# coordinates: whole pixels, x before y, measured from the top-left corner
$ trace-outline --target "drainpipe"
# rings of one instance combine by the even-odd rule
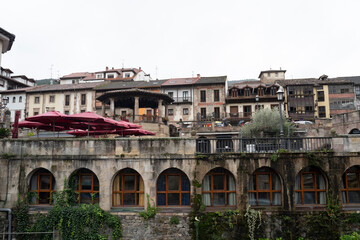
[[[11,209],[7,208],[0,208],[0,212],[8,212],[8,240],[11,240],[11,234],[12,220]]]

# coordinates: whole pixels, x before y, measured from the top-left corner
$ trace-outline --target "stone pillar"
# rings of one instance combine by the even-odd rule
[[[105,104],[106,103],[102,102],[102,106],[101,113],[102,116],[105,116]]]
[[[112,116],[112,118],[115,114],[115,105],[114,98],[110,98],[110,116]]]
[[[158,101],[158,119],[159,123],[162,123],[163,113],[162,111],[163,109],[162,101],[164,100],[160,99]]]
[[[164,113],[165,117],[168,117],[168,105],[165,105],[165,115]]]
[[[133,111],[134,118],[134,122],[138,123],[139,121],[139,97],[134,97],[134,113]]]

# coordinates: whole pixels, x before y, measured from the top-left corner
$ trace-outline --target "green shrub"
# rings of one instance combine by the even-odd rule
[[[0,139],[9,137],[11,132],[10,129],[4,128],[0,128]]]

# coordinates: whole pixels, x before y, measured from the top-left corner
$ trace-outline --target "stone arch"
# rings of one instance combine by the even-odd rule
[[[360,166],[358,165],[352,165],[345,170],[341,177],[340,184],[341,200],[343,204],[360,204]]]
[[[316,166],[311,166],[303,167],[297,174],[295,180],[295,205],[325,205],[327,201],[326,197],[326,193],[329,187],[328,185],[329,181],[327,176],[324,171],[320,168]]]
[[[360,134],[360,130],[358,128],[354,128],[348,133],[351,134]]]
[[[91,170],[87,168],[78,168],[71,173],[69,179],[69,187],[73,189],[78,195],[78,203],[99,203],[100,182],[96,174]]]
[[[30,194],[30,204],[41,205],[45,204],[46,205],[52,204],[53,200],[53,195],[55,188],[55,178],[53,173],[47,169],[45,168],[40,167],[33,170],[28,174],[26,182],[26,188],[27,190]]]
[[[274,169],[268,166],[264,166],[254,170],[250,177],[248,189],[249,201],[250,206],[264,206],[268,205],[272,206],[277,205],[282,205],[282,195],[284,187],[283,182],[282,176]]]
[[[129,167],[127,167],[117,171],[111,180],[111,204],[113,207],[128,206],[132,207],[139,206],[143,207],[145,203],[144,201],[145,189],[144,181],[140,173],[136,170]]]
[[[186,173],[181,170],[177,168],[172,167],[165,170],[160,173],[157,179],[156,184],[156,202],[158,206],[168,207],[169,206],[190,206],[190,191],[191,187],[189,178]]]
[[[202,181],[202,194],[203,204],[206,206],[236,206],[236,180],[233,174],[228,170],[222,167],[215,167],[206,173]]]

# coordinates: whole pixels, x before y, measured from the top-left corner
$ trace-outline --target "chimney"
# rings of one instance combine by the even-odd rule
[[[109,68],[106,66],[106,70],[107,72]]]
[[[197,74],[197,78],[200,78],[201,77],[200,74]]]

